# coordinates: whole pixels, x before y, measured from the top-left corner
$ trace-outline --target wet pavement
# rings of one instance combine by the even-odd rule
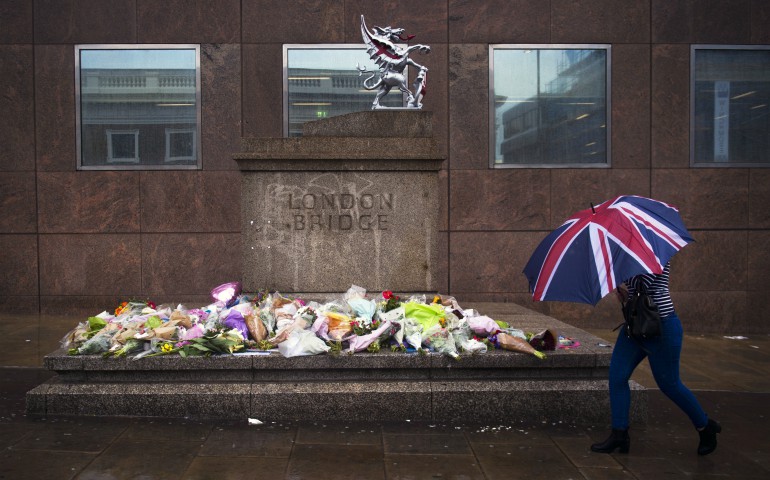
[[[632,426],[630,454],[597,454],[589,451],[590,444],[605,439],[609,424],[590,425],[539,423],[498,424],[466,423],[460,418],[450,425],[404,421],[388,423],[298,423],[264,421],[263,425],[249,425],[247,419],[232,421],[170,419],[71,417],[27,418],[24,413],[24,393],[51,376],[36,366],[52,340],[19,333],[13,345],[0,345],[0,351],[17,350],[0,359],[0,479],[255,479],[272,478],[303,479],[502,479],[521,478],[572,479],[721,478],[770,479],[770,408],[770,336],[755,335],[743,340],[731,340],[719,335],[686,335],[681,375],[710,415],[724,426],[716,452],[706,457],[696,455],[698,436],[685,416],[656,389],[645,361],[632,378],[651,389],[648,423]],[[606,340],[614,337],[610,331],[588,330]],[[366,409],[367,405],[351,405],[350,409]]]

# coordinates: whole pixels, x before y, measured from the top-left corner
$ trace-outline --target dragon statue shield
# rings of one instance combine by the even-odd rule
[[[415,35],[403,36],[405,31],[403,28],[382,27],[374,26],[372,31],[368,30],[363,14],[361,20],[361,31],[366,50],[370,57],[375,63],[379,70],[373,72],[357,65],[360,77],[365,73],[373,74],[363,81],[363,87],[367,90],[377,90],[372,106],[373,110],[390,108],[380,105],[380,100],[395,86],[408,97],[407,108],[422,109],[421,101],[426,92],[427,67],[421,65],[409,58],[409,54],[414,51],[429,53],[431,47],[420,44],[409,46],[405,48],[399,46],[398,42],[409,42]],[[409,65],[418,70],[418,74],[413,83],[413,93],[407,85],[405,71]]]

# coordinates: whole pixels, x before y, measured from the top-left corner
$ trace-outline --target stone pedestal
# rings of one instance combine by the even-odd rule
[[[104,358],[100,355],[72,357],[61,350],[46,356],[44,365],[58,375],[27,393],[27,415],[59,415],[134,416],[244,419],[348,422],[353,421],[393,421],[416,420],[457,423],[474,422],[512,424],[541,422],[606,426],[610,418],[607,376],[612,350],[598,345],[604,341],[584,331],[513,304],[479,304],[471,307],[496,313],[495,317],[530,331],[551,328],[582,343],[578,349],[550,351],[544,361],[529,355],[498,350],[476,355],[463,354],[459,361],[437,354],[395,353],[387,351],[285,358],[275,351],[267,354],[183,358],[176,356],[151,357],[138,360]],[[631,421],[638,425],[647,419],[647,391],[631,381]]]
[[[242,152],[234,156],[242,173],[242,215],[243,263],[242,280],[245,292],[267,289],[293,293],[345,292],[353,283],[372,291],[388,289],[404,293],[435,291],[437,282],[439,190],[438,175],[443,159],[438,153],[433,138],[430,112],[405,110],[360,112],[310,123],[301,138],[267,138],[243,139]]]

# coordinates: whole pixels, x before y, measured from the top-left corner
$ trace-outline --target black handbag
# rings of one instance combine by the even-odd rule
[[[661,335],[661,320],[657,305],[641,284],[635,290],[634,294],[629,297],[623,308],[623,313],[625,321],[625,328],[627,336],[638,340],[655,338]]]

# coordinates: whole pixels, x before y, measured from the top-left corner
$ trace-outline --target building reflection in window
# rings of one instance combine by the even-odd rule
[[[78,166],[82,169],[143,169],[166,168],[199,168],[200,164],[198,143],[200,119],[199,46],[132,46],[76,46],[78,136]]]
[[[284,45],[284,136],[301,136],[304,123],[316,120],[353,112],[370,110],[377,90],[367,90],[362,86],[363,80],[379,70],[366,52],[363,44],[327,44],[323,45]],[[380,103],[385,106],[400,108],[405,106],[405,96],[397,89],[393,89]],[[360,76],[356,66],[365,67],[368,72]],[[377,77],[368,83],[374,83]]]
[[[760,46],[731,47],[727,46],[693,46],[691,54],[692,97],[691,128],[691,163],[696,166],[745,166],[770,165],[770,47]]]
[[[540,46],[496,45],[490,49],[490,143],[491,167],[520,166],[534,167],[583,166],[609,166],[609,46]]]

